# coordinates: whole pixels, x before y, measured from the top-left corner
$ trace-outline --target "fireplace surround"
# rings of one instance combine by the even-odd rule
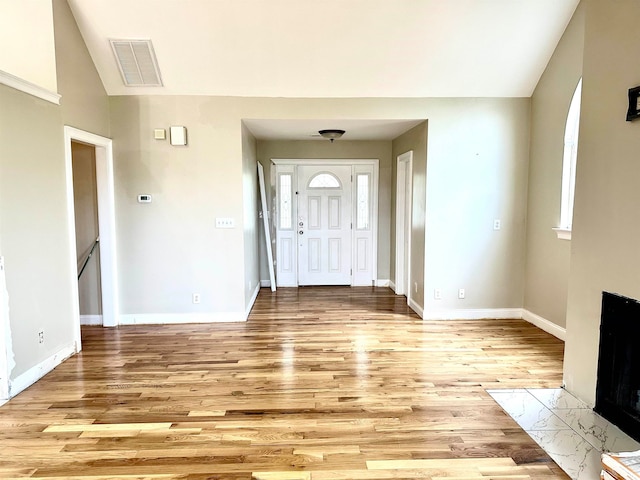
[[[618,427],[636,440],[640,442],[640,302],[630,298],[603,291],[598,364],[595,411]]]

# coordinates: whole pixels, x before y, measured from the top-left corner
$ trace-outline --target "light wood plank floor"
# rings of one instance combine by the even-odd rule
[[[563,342],[521,320],[444,321],[423,322],[387,288],[318,287],[280,290],[274,294],[263,288],[247,323],[161,326],[83,327],[83,352],[69,360],[0,409],[0,477],[41,477],[73,479],[148,478],[296,480],[361,479],[567,479],[552,461],[485,392],[485,388],[558,387],[561,381]]]

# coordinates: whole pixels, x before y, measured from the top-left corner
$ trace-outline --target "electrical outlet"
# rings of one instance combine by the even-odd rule
[[[460,299],[464,299],[465,297],[465,289],[461,288],[458,292],[458,298]]]
[[[414,282],[414,292],[417,293],[418,291],[418,283],[416,282]]]
[[[200,302],[200,294],[198,293],[193,293],[192,296],[192,303],[195,304],[199,304]]]
[[[501,220],[499,219],[495,219],[493,225],[493,229],[496,230],[500,230],[501,228]]]
[[[442,294],[441,289],[434,289],[434,299],[437,300],[441,300],[442,298]]]
[[[38,333],[38,344],[44,344],[44,330],[39,330]]]

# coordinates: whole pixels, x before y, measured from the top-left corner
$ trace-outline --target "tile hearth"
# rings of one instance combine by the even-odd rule
[[[600,478],[601,465],[600,458],[602,452],[614,452],[640,450],[640,443],[635,441],[615,426],[597,414],[587,405],[563,389],[516,389],[486,390],[494,399],[548,454],[573,480],[592,480]]]

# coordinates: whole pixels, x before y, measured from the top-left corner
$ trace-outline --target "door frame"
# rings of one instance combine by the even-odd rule
[[[394,290],[397,295],[406,295],[408,304],[411,304],[412,291],[410,283],[411,277],[411,243],[412,221],[412,199],[413,159],[413,149],[402,154],[397,157],[396,180],[396,245],[395,268],[395,286]]]
[[[379,172],[379,159],[281,159],[275,158],[270,160],[276,168],[271,169],[272,188],[274,193],[273,209],[271,216],[277,226],[278,218],[277,205],[278,207],[277,169],[284,166],[292,168],[293,176],[293,185],[297,185],[297,166],[302,165],[333,166],[350,165],[352,169],[352,175],[356,175],[356,168],[363,165],[372,167],[371,203],[372,207],[372,223],[371,227],[372,243],[371,255],[372,275],[372,286],[377,285],[378,261],[378,225],[379,221],[378,214]],[[284,284],[278,283],[278,286],[291,287],[299,287],[298,270],[297,266],[298,260],[298,252],[296,247],[295,252],[295,281],[291,284]],[[354,264],[356,243],[355,239],[357,232],[353,227],[352,232],[352,253],[351,258],[352,270]],[[356,218],[355,211],[357,204],[354,200],[355,188],[352,188],[352,218]],[[297,202],[294,202],[293,219],[297,218]],[[280,261],[279,254],[279,248],[276,248],[276,265]],[[278,233],[280,229],[276,228],[276,246],[279,242]],[[276,282],[279,282],[276,272]],[[352,287],[353,285],[353,273],[352,275]]]
[[[118,295],[115,224],[115,197],[113,163],[112,140],[104,137],[69,126],[64,126],[65,162],[68,224],[70,272],[69,282],[72,299],[72,311],[75,335],[76,350],[81,351],[79,300],[77,269],[77,250],[75,240],[75,223],[72,160],[72,141],[88,144],[95,147],[98,220],[100,242],[100,271],[103,326],[112,327],[118,325]]]

